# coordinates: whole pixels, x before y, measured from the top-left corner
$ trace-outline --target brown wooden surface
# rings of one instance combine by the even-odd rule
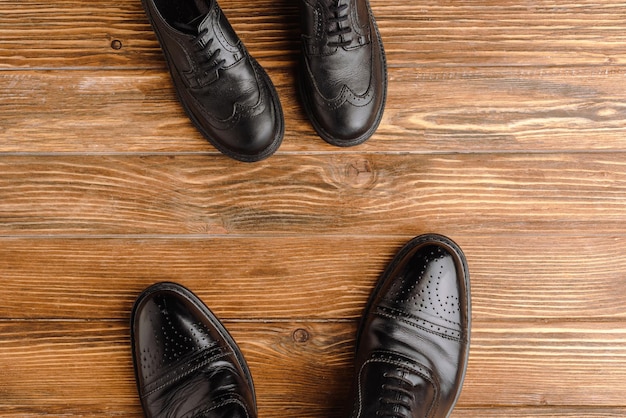
[[[340,417],[350,381],[356,323],[377,277],[398,248],[411,237],[428,231],[448,235],[460,244],[468,258],[472,280],[473,322],[470,363],[463,391],[453,417],[626,417],[626,72],[626,3],[615,1],[372,1],[387,51],[390,84],[387,110],[377,134],[361,147],[341,149],[330,146],[315,135],[301,108],[295,90],[299,44],[296,0],[222,0],[220,4],[253,55],[264,65],[279,91],[286,118],[286,138],[275,156],[256,164],[242,164],[219,154],[197,133],[179,106],[158,44],[138,0],[0,0],[0,382],[0,416],[142,416],[135,391],[129,345],[128,316],[135,297],[144,287],[161,280],[177,281],[193,289],[227,325],[251,363],[261,417]]]

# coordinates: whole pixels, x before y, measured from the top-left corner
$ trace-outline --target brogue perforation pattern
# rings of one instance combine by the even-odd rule
[[[141,348],[143,378],[147,381],[160,377],[156,373],[162,373],[164,369],[169,367],[191,354],[202,349],[210,348],[215,345],[215,338],[207,326],[201,322],[191,322],[185,325],[186,335],[182,335],[179,330],[181,325],[173,322],[164,299],[155,298],[152,308],[160,311],[159,325],[154,324],[154,315],[149,316],[153,332],[153,338],[155,350],[145,347]]]
[[[428,314],[447,322],[458,323],[457,321],[451,321],[451,318],[458,318],[460,314],[460,306],[458,293],[452,288],[446,287],[441,283],[446,283],[444,274],[450,271],[449,264],[453,263],[451,255],[439,247],[430,247],[424,249],[413,257],[422,257],[423,261],[417,270],[407,271],[394,282],[385,298],[388,301],[393,301],[392,306],[404,306],[412,312],[420,312]]]

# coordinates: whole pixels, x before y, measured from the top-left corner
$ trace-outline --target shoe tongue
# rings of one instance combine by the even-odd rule
[[[186,23],[179,22],[175,22],[174,26],[179,30],[190,35],[197,35],[207,23],[205,22],[208,18],[210,14],[201,15]]]
[[[196,35],[204,28],[208,27],[210,24],[210,20],[214,13],[216,9],[213,5],[213,2],[204,0],[205,1],[198,2],[203,4],[198,4],[198,15],[190,21],[186,23],[178,22],[176,25],[178,29],[184,32],[192,35]]]

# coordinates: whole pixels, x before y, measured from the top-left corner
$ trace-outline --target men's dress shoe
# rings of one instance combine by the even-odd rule
[[[255,395],[251,374],[243,357],[235,342],[217,318],[191,291],[177,284],[164,282],[151,286],[139,296],[133,307],[131,321],[132,353],[138,390],[146,417],[188,418],[251,418],[257,416]]]
[[[401,249],[384,272],[371,296],[359,329],[357,339],[355,378],[351,418],[370,418],[383,416],[409,418],[446,417],[450,414],[460,393],[469,355],[470,304],[469,275],[465,258],[460,248],[448,238],[438,235],[430,234],[414,238]]]
[[[342,146],[352,146],[362,143],[372,136],[381,121],[385,104],[387,87],[387,75],[384,48],[368,0],[301,0],[302,54],[299,86],[304,108],[313,126],[322,138],[333,145]]]
[[[181,104],[199,131],[221,152],[240,161],[251,162],[266,158],[275,152],[282,141],[284,130],[283,112],[275,89],[267,74],[249,53],[234,31],[215,0],[142,0],[147,15],[160,42]]]

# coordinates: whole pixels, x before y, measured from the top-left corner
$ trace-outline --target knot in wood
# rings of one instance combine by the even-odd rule
[[[300,328],[294,331],[292,335],[294,341],[298,343],[305,343],[309,340],[310,336],[308,331],[304,329]]]

